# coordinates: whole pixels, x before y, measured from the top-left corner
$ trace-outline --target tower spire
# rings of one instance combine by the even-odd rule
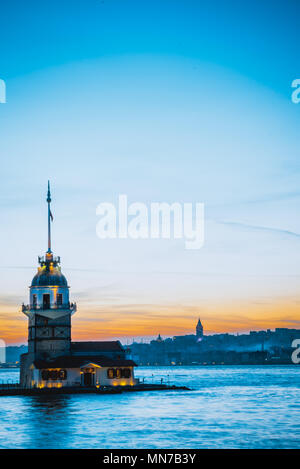
[[[48,179],[48,185],[47,200],[46,198],[48,205],[48,249],[47,253],[50,254],[52,253],[51,248],[51,221],[53,221],[53,218],[50,207],[51,199],[50,186],[50,182]]]

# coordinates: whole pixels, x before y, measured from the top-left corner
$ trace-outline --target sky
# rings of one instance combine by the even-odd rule
[[[37,257],[47,250],[47,179],[52,180],[53,252],[61,256],[62,270],[69,282],[71,299],[77,302],[78,312],[73,316],[72,338],[78,340],[121,339],[125,344],[133,339],[148,340],[159,333],[164,337],[193,333],[200,316],[206,333],[241,332],[279,327],[299,327],[300,235],[299,207],[300,203],[300,106],[291,101],[291,82],[300,77],[300,5],[298,1],[223,1],[168,0],[136,1],[130,0],[12,1],[1,6],[0,52],[0,78],[6,83],[6,104],[0,104],[0,146],[1,168],[0,201],[1,218],[0,295],[0,337],[10,344],[26,343],[27,337],[27,318],[20,312],[20,304],[28,302],[28,289],[37,267]],[[129,202],[205,203],[205,242],[200,250],[186,250],[181,239],[98,239],[96,207],[102,202],[117,203],[119,194],[126,194]]]

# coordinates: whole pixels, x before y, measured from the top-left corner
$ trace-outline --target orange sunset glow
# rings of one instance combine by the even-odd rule
[[[83,307],[79,309],[72,319],[72,340],[106,340],[120,338],[124,341],[144,337],[150,338],[155,336],[159,333],[167,338],[175,335],[194,334],[196,319],[200,316],[205,329],[205,334],[222,333],[243,333],[255,330],[273,329],[277,327],[288,327],[293,328],[299,326],[299,305],[296,299],[283,299],[273,304],[259,304],[250,306],[245,303],[217,305],[203,308],[196,305],[192,306],[180,307],[173,305],[166,306],[152,305],[151,309],[143,305],[136,305],[136,312],[124,305],[121,309],[97,307],[88,309]],[[20,308],[15,308],[11,305],[1,305],[0,312],[0,324],[2,336],[8,344],[21,344],[27,342],[27,320],[22,314]]]

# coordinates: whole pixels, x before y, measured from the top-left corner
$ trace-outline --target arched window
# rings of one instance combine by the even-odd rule
[[[60,370],[49,370],[45,369],[47,370],[42,370],[41,374],[42,378],[42,380],[46,381],[51,380],[63,380],[67,379],[67,370],[64,369]]]
[[[34,293],[32,298],[33,300],[33,307],[35,308],[37,305],[37,295],[35,294]]]
[[[57,295],[57,306],[61,306],[63,303],[63,297],[61,293],[60,293],[58,294]]]
[[[58,378],[58,374],[57,370],[50,370],[49,374],[49,378],[52,380],[57,380]]]
[[[50,309],[50,294],[43,294],[43,309]]]
[[[122,377],[125,378],[130,378],[131,376],[131,370],[129,368],[126,368],[122,369]]]
[[[62,380],[68,379],[67,378],[67,370],[63,369],[59,371],[59,379]]]

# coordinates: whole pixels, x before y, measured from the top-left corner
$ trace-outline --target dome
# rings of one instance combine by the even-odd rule
[[[58,269],[54,268],[50,270],[44,270],[44,269],[38,272],[34,277],[32,281],[31,286],[61,286],[66,287],[68,286],[67,281],[64,275]]]

